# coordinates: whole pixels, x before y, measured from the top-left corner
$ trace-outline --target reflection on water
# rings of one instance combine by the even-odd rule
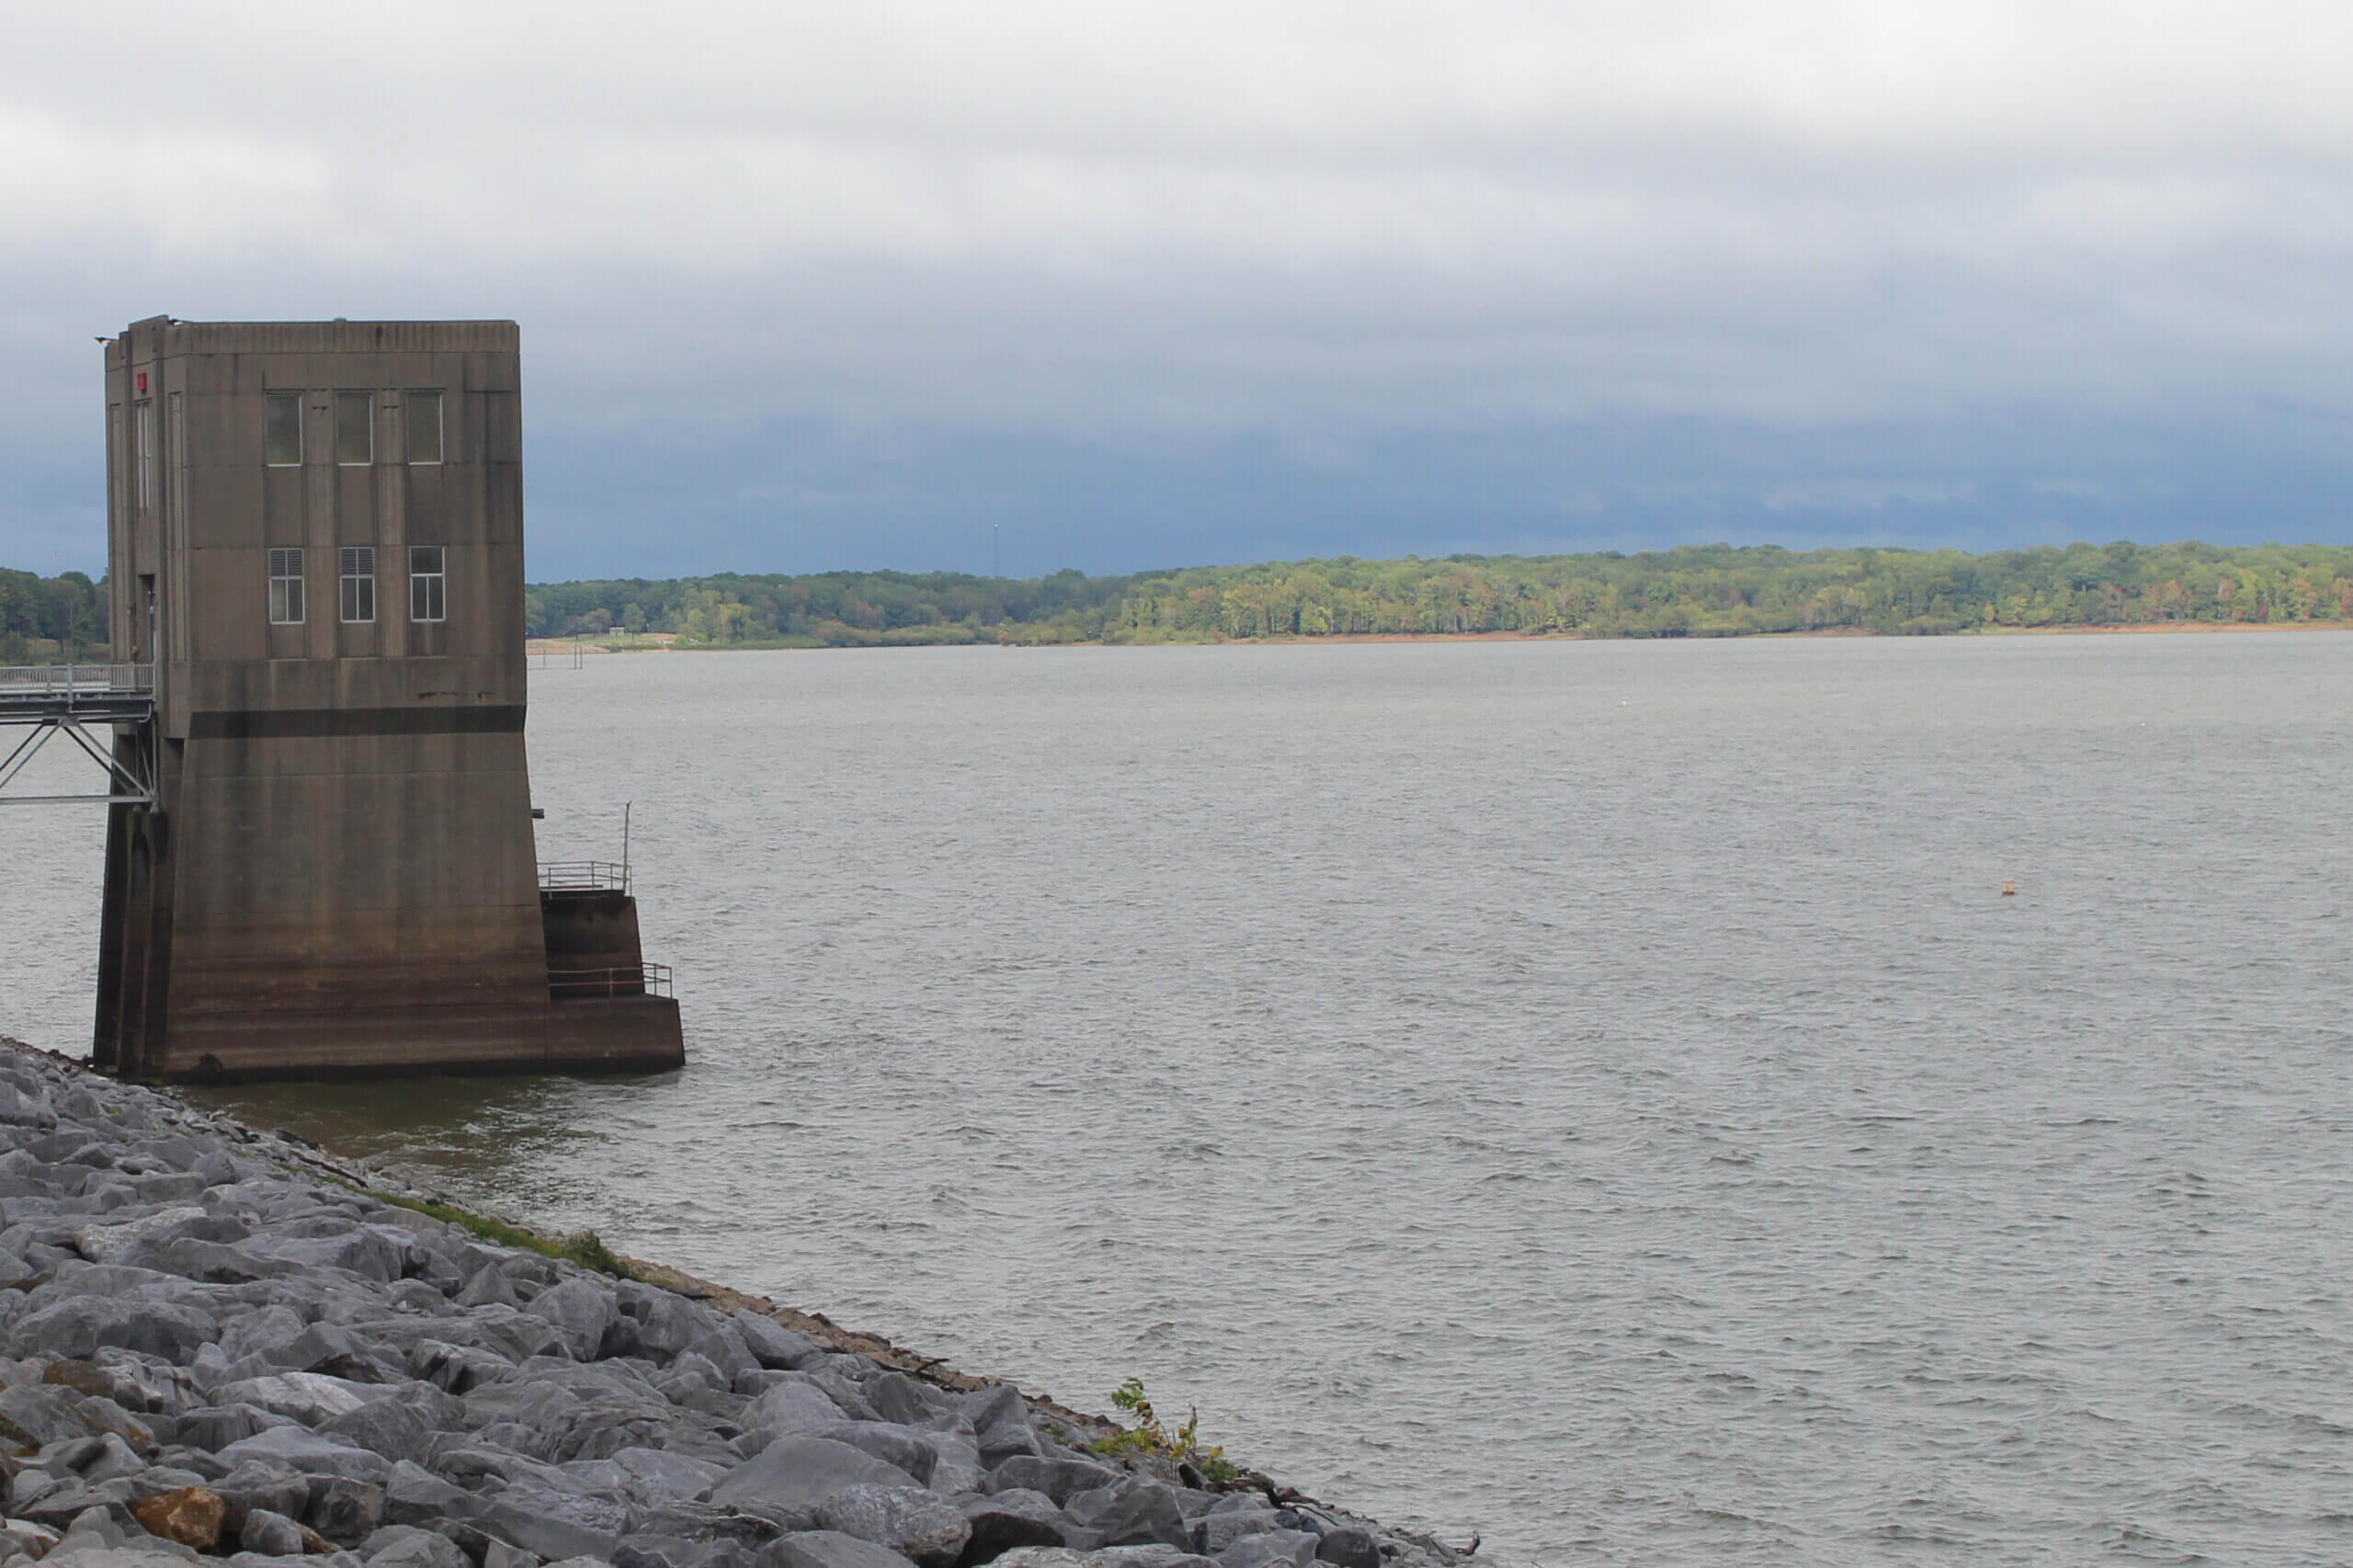
[[[187,1088],[188,1100],[264,1131],[286,1130],[346,1156],[392,1162],[427,1187],[479,1200],[502,1196],[524,1199],[534,1192],[540,1170],[554,1159],[577,1159],[599,1142],[597,1110],[600,1100],[636,1100],[676,1074],[583,1080],[529,1076],[437,1076],[349,1084],[262,1084]]]

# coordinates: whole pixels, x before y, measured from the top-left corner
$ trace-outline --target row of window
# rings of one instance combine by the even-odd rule
[[[376,550],[372,547],[343,547],[339,551],[339,617],[344,623],[372,623],[376,619]],[[408,546],[411,622],[440,622],[446,619],[446,546]],[[269,548],[267,554],[269,621],[274,624],[301,624],[305,619],[303,548]]]
[[[366,391],[337,391],[333,397],[335,461],[342,466],[365,466],[378,461],[375,449],[374,392]],[[407,390],[402,395],[404,455],[409,464],[438,464],[444,460],[443,395],[439,390]],[[265,460],[270,466],[300,466],[303,461],[302,426],[304,393],[290,392],[266,393]]]

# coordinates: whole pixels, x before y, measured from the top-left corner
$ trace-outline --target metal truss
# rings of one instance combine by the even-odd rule
[[[0,805],[78,802],[153,806],[158,767],[153,665],[44,666],[0,669],[0,727],[22,728],[26,732],[0,759]],[[9,787],[50,741],[63,733],[104,771],[107,792],[36,795],[10,792]],[[118,757],[113,738],[97,732],[103,724],[119,734],[127,730],[132,744]]]
[[[57,715],[28,722],[0,717],[0,724],[22,725],[28,732],[0,761],[0,805],[84,802],[153,806],[155,727],[152,719],[137,723],[128,759],[116,756],[112,748],[76,716]],[[10,790],[9,786],[51,739],[61,733],[74,742],[107,775],[108,792],[31,795]]]

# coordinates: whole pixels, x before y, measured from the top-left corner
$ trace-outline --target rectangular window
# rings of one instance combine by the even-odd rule
[[[340,465],[366,465],[372,462],[372,395],[366,392],[338,392],[335,395],[336,460]]]
[[[301,431],[301,394],[298,392],[270,392],[266,395],[265,460],[268,466],[300,466],[302,461]]]
[[[443,461],[442,395],[439,390],[412,391],[405,392],[405,418],[406,460],[413,464],[437,464]]]
[[[269,619],[274,624],[299,624],[304,621],[303,550],[300,548],[274,548],[267,551],[268,570]]]
[[[134,404],[137,447],[137,483],[138,504],[142,510],[150,510],[154,506],[155,485],[154,418],[152,400],[142,400]]]
[[[446,618],[446,562],[445,546],[412,546],[409,550],[412,622],[442,622]]]
[[[340,604],[342,621],[348,623],[368,623],[375,620],[375,551],[369,547],[347,547],[341,550]]]

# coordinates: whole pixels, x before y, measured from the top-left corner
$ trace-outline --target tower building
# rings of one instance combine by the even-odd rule
[[[95,1044],[97,1064],[127,1077],[157,1080],[536,1069],[655,1069],[682,1062],[681,1020],[664,970],[643,964],[625,868],[539,866],[525,748],[524,544],[518,329],[512,322],[191,323],[158,317],[135,324],[105,347],[112,639],[118,662],[153,667],[153,735],[118,734],[118,751],[143,746],[153,800],[109,806]]]

